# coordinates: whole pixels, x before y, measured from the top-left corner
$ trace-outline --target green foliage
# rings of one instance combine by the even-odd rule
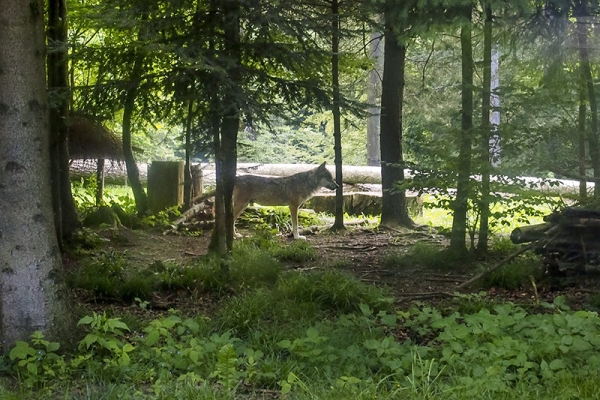
[[[531,284],[532,280],[539,280],[544,278],[544,269],[536,255],[524,255],[511,262],[499,268],[485,276],[480,283],[484,288],[497,287],[512,290],[520,288]]]
[[[469,264],[469,260],[465,260],[465,255],[454,253],[435,244],[424,242],[416,242],[407,252],[401,251],[397,251],[388,253],[383,257],[383,262],[386,267],[402,269],[407,268],[424,267],[436,270],[454,270]]]
[[[543,216],[554,210],[564,207],[564,200],[549,192],[540,192],[539,187],[556,188],[559,184],[557,180],[541,179],[533,181],[522,178],[497,175],[492,181],[490,192],[490,210],[489,229],[492,234],[511,227],[515,228],[515,224],[529,224],[531,218]],[[401,184],[396,186],[401,189],[408,189],[416,191],[421,195],[428,193],[434,193],[427,196],[430,201],[424,201],[424,208],[439,208],[447,211],[450,216],[453,212],[454,193],[452,188],[456,188],[456,176],[453,172],[419,168],[412,166],[412,178],[406,180]],[[468,204],[469,208],[467,226],[472,248],[475,244],[474,240],[479,228],[482,202],[481,183],[474,177],[471,181]]]
[[[29,342],[18,342],[9,354],[13,364],[11,370],[19,380],[25,398],[39,397],[44,389],[57,398],[86,387],[87,393],[98,393],[104,388],[104,398],[113,398],[113,392],[125,397],[178,398],[228,398],[245,388],[266,389],[281,388],[281,392],[291,398],[326,399],[407,398],[411,399],[450,398],[594,398],[598,388],[597,372],[600,367],[600,340],[597,335],[600,319],[596,313],[570,310],[563,297],[557,297],[552,304],[544,303],[542,313],[531,313],[511,303],[486,302],[483,295],[460,297],[459,302],[480,305],[445,313],[426,305],[416,305],[409,310],[393,313],[375,310],[365,303],[357,304],[355,312],[327,317],[323,314],[311,320],[276,318],[273,312],[244,337],[237,337],[222,328],[223,319],[183,318],[173,311],[148,323],[135,333],[119,319],[95,313],[80,320],[80,325],[88,330],[74,353],[67,357],[57,354],[58,344],[46,341],[41,333],[36,332]],[[298,305],[296,301],[271,303],[272,299],[262,288],[265,307],[290,309]],[[225,397],[219,397],[208,388],[216,384]],[[401,339],[407,332],[412,339]]]
[[[121,288],[124,282],[125,272],[130,269],[129,263],[123,254],[113,251],[101,251],[94,256],[77,270],[69,273],[67,276],[67,283],[71,286],[86,289],[91,291],[96,295],[102,297],[118,297]]]
[[[56,379],[63,379],[67,368],[67,363],[62,355],[56,354],[60,346],[58,342],[50,342],[44,339],[44,335],[40,331],[36,331],[31,336],[31,344],[21,341],[17,341],[15,345],[9,353],[10,360],[14,361],[13,371],[27,388],[40,388]]]
[[[123,341],[125,335],[124,331],[129,331],[129,327],[118,318],[110,318],[104,313],[101,315],[94,312],[92,316],[83,317],[78,323],[78,325],[89,326],[90,332],[79,342],[79,349],[91,353],[91,357],[101,357],[103,362],[106,367],[128,366],[130,362],[129,353],[135,349],[131,344]]]
[[[155,214],[147,216],[142,220],[142,226],[161,232],[165,231],[167,229],[171,227],[171,221],[181,216],[181,210],[179,206],[174,206],[164,210],[160,211]]]
[[[280,261],[286,261],[300,263],[314,260],[317,256],[317,252],[314,248],[308,241],[300,240],[296,240],[288,245],[283,245],[275,248],[273,252],[273,256]]]
[[[248,207],[236,221],[236,226],[250,228],[257,230],[259,234],[266,235],[281,233],[282,234],[291,234],[292,230],[292,225],[290,213],[288,207],[272,206],[267,207],[259,206]],[[308,226],[321,224],[321,221],[316,214],[300,210],[298,214],[299,224],[303,226]]]

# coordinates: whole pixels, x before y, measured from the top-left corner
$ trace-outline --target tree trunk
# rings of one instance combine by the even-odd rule
[[[224,92],[222,100],[215,102],[215,106],[223,106],[218,108],[214,123],[220,120],[220,140],[217,131],[214,139],[217,170],[217,192],[215,200],[215,228],[211,240],[210,249],[218,251],[221,255],[233,249],[234,225],[233,204],[232,197],[235,181],[237,165],[237,138],[239,127],[239,120],[238,91],[241,87],[240,65],[241,61],[240,34],[240,3],[236,0],[225,2],[223,13],[224,17],[224,53],[226,58],[228,82],[222,84],[217,93]]]
[[[381,105],[382,112],[380,120],[381,153],[382,203],[381,226],[392,228],[403,226],[413,227],[414,223],[408,213],[405,192],[394,187],[395,184],[404,180],[403,156],[402,151],[402,111],[405,80],[404,81],[406,53],[406,46],[399,44],[392,27],[388,20],[386,24],[386,32],[384,52],[384,63]]]
[[[332,90],[333,96],[332,109],[334,128],[334,143],[335,165],[336,169],[335,173],[336,181],[340,183],[336,190],[336,196],[335,219],[331,230],[344,230],[344,207],[343,191],[342,160],[341,129],[340,97],[339,78],[339,27],[340,21],[338,0],[333,0],[332,3]]]
[[[66,0],[50,0],[49,4],[48,17],[48,39],[51,50],[47,55],[48,71],[48,83],[49,95],[52,100],[50,110],[50,126],[51,138],[50,143],[52,194],[55,224],[59,243],[62,248],[62,240],[70,237],[79,224],[76,207],[72,196],[69,172],[69,161],[67,131],[67,124],[70,96],[68,77],[67,17]]]
[[[2,2],[4,22],[0,26],[0,71],[0,109],[4,111],[0,122],[0,190],[0,303],[0,324],[3,352],[7,352],[16,340],[27,340],[34,331],[41,330],[49,340],[68,340],[73,327],[67,307],[65,287],[56,280],[61,274],[62,267],[54,223],[50,182],[50,138],[45,74],[44,3],[40,0],[34,1],[11,0]]]
[[[578,121],[578,172],[580,177],[584,177],[587,175],[586,170],[586,107],[586,82],[582,67],[580,65],[581,79],[580,77],[579,98]],[[585,179],[580,179],[579,184],[579,197],[581,202],[585,201],[587,197],[587,183]]]
[[[491,105],[492,34],[492,10],[490,5],[486,4],[484,8],[485,13],[484,30],[483,80],[482,101],[480,155],[481,153],[481,186],[480,219],[479,234],[477,246],[477,250],[483,253],[487,252],[488,247],[489,229],[490,203],[490,177],[492,166],[490,160],[490,149],[491,127],[490,115]]]
[[[148,204],[147,197],[140,180],[139,173],[132,148],[131,137],[131,124],[137,95],[142,73],[143,56],[138,54],[135,57],[134,63],[128,87],[126,93],[126,97],[123,110],[122,133],[123,152],[126,165],[128,179],[131,186],[136,204],[136,208],[139,215],[144,215],[148,213]]]
[[[105,185],[105,159],[101,158],[97,160],[96,179],[97,186],[96,193],[96,206],[101,206],[103,202],[103,198]]]
[[[450,249],[457,252],[466,252],[466,241],[468,202],[470,189],[470,184],[472,145],[473,107],[473,66],[471,28],[471,9],[469,8],[465,16],[468,17],[468,21],[464,22],[461,28],[462,76],[461,94],[462,96],[462,120],[459,141],[458,168],[457,191],[453,206],[453,219],[452,230],[450,240]]]
[[[369,72],[367,88],[367,101],[369,104],[369,115],[367,123],[367,166],[380,166],[381,162],[380,149],[380,119],[381,109],[380,105],[381,95],[381,77],[383,73],[383,62],[384,58],[383,51],[384,41],[382,32],[375,32],[371,34],[371,40],[369,45],[371,57],[374,62],[373,69]]]
[[[585,81],[588,93],[588,99],[590,107],[590,131],[588,137],[589,151],[593,172],[594,178],[600,178],[600,146],[598,136],[598,109],[593,77],[591,71],[587,40],[588,32],[586,20],[590,18],[590,14],[585,2],[578,0],[575,4],[575,8],[574,12],[577,20],[577,31],[578,45],[581,69],[582,74]],[[595,184],[594,193],[594,197],[600,197],[600,185]]]
[[[193,181],[192,179],[191,164],[190,160],[192,148],[191,135],[191,130],[193,118],[193,95],[192,98],[188,100],[188,112],[186,120],[185,133],[185,156],[184,179],[184,207],[187,211],[191,206]],[[196,83],[192,82],[192,86]]]

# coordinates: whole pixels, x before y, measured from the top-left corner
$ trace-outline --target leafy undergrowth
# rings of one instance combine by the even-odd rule
[[[36,332],[28,342],[19,342],[0,363],[5,375],[0,387],[3,399],[207,399],[274,398],[297,399],[468,399],[599,398],[600,340],[600,319],[595,312],[570,310],[564,296],[531,309],[508,302],[495,301],[483,295],[456,295],[451,302],[438,307],[419,302],[404,310],[395,309],[392,295],[386,290],[361,282],[347,273],[333,269],[303,271],[284,269],[283,262],[299,263],[315,259],[317,254],[307,241],[286,245],[262,236],[237,242],[232,256],[225,260],[205,256],[186,266],[171,262],[156,262],[142,269],[118,252],[98,252],[70,274],[68,281],[74,290],[83,290],[97,297],[136,305],[136,315],[89,311],[79,321],[81,340],[66,350]],[[211,293],[219,302],[209,315],[172,310],[156,314],[152,309],[152,294],[174,292]],[[411,262],[435,260],[431,249],[421,248],[410,254]]]

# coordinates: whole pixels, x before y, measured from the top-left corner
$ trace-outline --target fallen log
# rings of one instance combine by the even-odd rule
[[[544,237],[544,235],[553,225],[549,223],[544,223],[542,224],[532,225],[521,227],[515,228],[511,233],[510,238],[513,243],[517,244],[530,242],[538,240]]]

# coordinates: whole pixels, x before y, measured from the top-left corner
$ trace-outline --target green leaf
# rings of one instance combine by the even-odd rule
[[[361,311],[364,316],[371,316],[373,313],[368,304],[364,303],[361,303],[360,302],[359,307]]]
[[[197,351],[191,350],[189,354],[190,360],[195,363],[197,363],[199,359],[199,353]]]
[[[93,322],[94,318],[91,316],[86,316],[82,318],[81,318],[78,323],[77,325],[90,324]]]
[[[385,325],[391,327],[395,327],[397,322],[397,316],[392,314],[386,314],[382,316],[381,317],[381,322]]]
[[[287,349],[291,347],[291,341],[286,339],[279,342],[278,341],[278,346],[284,349]]]
[[[50,342],[49,344],[48,342],[47,348],[46,348],[48,352],[53,352],[57,351],[60,347],[60,344],[57,342]]]
[[[311,339],[314,339],[318,337],[319,336],[319,332],[313,327],[310,327],[306,332],[306,336]]]
[[[279,383],[281,387],[281,390],[282,396],[287,394],[290,393],[291,389],[291,384],[290,384],[286,381],[280,381]]]
[[[146,345],[151,346],[152,346],[157,343],[160,337],[159,333],[157,330],[153,330],[148,333],[148,334],[145,341]]]
[[[453,341],[449,343],[451,347],[454,352],[459,354],[463,353],[464,350],[462,345],[460,343]]]
[[[31,362],[27,364],[27,368],[28,372],[34,375],[37,375],[38,371],[38,368],[36,364]]]
[[[564,360],[562,359],[556,359],[552,361],[551,361],[549,365],[550,369],[554,371],[559,370],[565,369],[566,368],[566,364]]]
[[[35,354],[35,350],[29,346],[28,342],[17,341],[14,347],[9,354],[10,360],[20,359],[24,359]]]
[[[581,338],[577,337],[575,337],[573,341],[573,349],[577,351],[587,351],[592,350],[592,345],[588,342]]]

